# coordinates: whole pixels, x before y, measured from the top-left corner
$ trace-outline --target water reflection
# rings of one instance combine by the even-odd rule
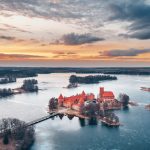
[[[91,125],[97,125],[98,123],[98,121],[96,117],[92,117],[88,120],[88,124]]]
[[[71,120],[74,118],[74,115],[67,115],[70,121]]]
[[[58,114],[59,118],[62,120],[64,116],[64,114]]]
[[[129,111],[129,106],[125,106],[124,108],[123,106],[123,110],[127,112]],[[136,107],[136,106],[135,105],[135,107]]]
[[[87,124],[85,124],[85,119],[83,118],[79,118],[79,123],[81,127],[83,127]]]

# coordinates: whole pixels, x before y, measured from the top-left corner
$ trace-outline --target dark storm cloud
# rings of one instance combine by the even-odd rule
[[[149,29],[145,29],[138,31],[137,31],[133,33],[128,35],[128,36],[132,38],[136,38],[141,40],[145,40],[150,39],[150,27]]]
[[[125,50],[111,50],[103,52],[104,53],[100,52],[100,54],[103,56],[117,57],[122,56],[138,56],[139,54],[150,53],[150,49],[145,49],[141,50],[135,49],[129,49]]]
[[[146,2],[146,0],[136,0],[130,1],[128,0],[121,3],[118,3],[109,5],[109,7],[111,10],[113,15],[110,18],[110,20],[112,20],[127,21],[131,23],[127,28],[128,32],[126,35],[127,36],[131,38],[144,39],[150,39],[150,4],[149,6]]]
[[[122,3],[116,3],[109,5],[110,8],[113,14],[110,18],[110,19],[117,20],[115,19],[120,20],[126,20],[133,21],[138,20],[140,21],[141,19],[147,21],[148,21],[148,20],[150,16],[150,5],[146,4],[145,0],[135,0],[131,1],[128,0],[124,1],[120,2]]]
[[[103,41],[104,39],[105,38],[101,38],[94,36],[93,36],[89,34],[81,34],[69,33],[71,34],[67,34],[62,37],[62,40],[65,45],[77,45],[89,43],[93,43],[99,41]]]

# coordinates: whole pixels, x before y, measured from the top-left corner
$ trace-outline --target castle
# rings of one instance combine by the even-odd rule
[[[99,97],[101,102],[110,102],[114,101],[115,97],[112,91],[104,91],[104,87],[100,87]]]
[[[83,91],[81,94],[74,95],[69,97],[64,97],[61,93],[60,96],[58,98],[58,102],[59,106],[61,106],[74,109],[75,110],[79,110],[82,105],[83,105],[85,101],[91,101],[95,100],[95,95],[93,93],[87,94]],[[109,91],[104,91],[104,87],[100,87],[99,95],[97,99],[98,102],[107,102],[109,103],[114,101],[115,100],[115,96],[114,96],[113,92]]]

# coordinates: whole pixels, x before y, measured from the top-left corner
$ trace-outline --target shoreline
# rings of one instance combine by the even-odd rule
[[[68,116],[69,119],[69,116],[72,120],[73,117],[76,117],[80,119],[86,119],[90,120],[90,118],[95,118],[99,121],[101,121],[101,123],[105,123],[105,124],[113,127],[114,126],[119,126],[122,124],[119,122],[114,122],[109,120],[108,117],[104,116],[106,117],[98,116],[86,116],[78,113],[80,112],[73,110],[65,110],[64,112],[64,109],[61,113],[61,110],[55,110],[57,113],[58,111],[58,117],[59,115]],[[51,114],[50,113],[54,112],[54,111],[50,111],[47,113]]]

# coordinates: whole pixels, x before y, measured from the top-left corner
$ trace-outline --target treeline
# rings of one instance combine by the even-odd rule
[[[0,120],[0,138],[4,139],[3,140],[3,145],[0,146],[2,147],[0,148],[5,149],[5,145],[7,145],[11,143],[13,141],[15,142],[15,146],[14,149],[19,150],[25,150],[29,149],[32,144],[33,144],[35,137],[35,131],[33,126],[28,127],[26,123],[23,121],[21,121],[17,119],[11,118],[6,118],[8,119],[4,119]]]
[[[91,73],[95,73],[110,74],[125,75],[150,75],[150,69],[149,67],[145,68],[147,67],[143,68],[135,68],[137,67],[129,68],[125,67],[127,68],[119,68],[114,67],[110,68],[83,68],[73,69],[75,70],[71,72],[80,73],[87,73],[87,74]]]
[[[111,74],[118,74],[135,75],[150,75],[150,69],[149,67],[141,68],[143,67],[136,68],[138,67],[132,68],[127,67],[125,68],[114,67],[106,68],[73,68],[69,67],[55,68],[37,67],[0,67],[0,77],[8,76],[9,75],[13,75],[17,78],[26,77],[33,77],[38,75],[39,74],[56,73],[66,73],[70,72],[81,73],[94,73]]]
[[[11,76],[13,75],[15,78],[22,78],[29,77],[33,77],[37,76],[37,72],[36,74],[35,70],[29,69],[15,68],[0,68],[0,77]]]
[[[27,92],[37,92],[38,90],[38,85],[37,87],[38,81],[34,79],[29,80],[31,79],[27,80],[24,80],[23,83],[22,87],[20,88]]]
[[[73,84],[76,83],[82,83],[80,84],[84,83],[88,84],[93,83],[99,83],[100,81],[109,80],[117,80],[117,77],[116,76],[104,75],[94,75],[96,76],[91,75],[83,77],[78,76],[74,75],[71,75],[69,79],[69,82]]]
[[[10,77],[5,77],[0,79],[0,84],[4,84],[9,83],[16,82],[16,78],[12,76],[8,76]]]
[[[5,97],[13,95],[13,91],[9,88],[10,89],[7,89],[3,88],[5,89],[0,89],[0,98],[3,97]]]

